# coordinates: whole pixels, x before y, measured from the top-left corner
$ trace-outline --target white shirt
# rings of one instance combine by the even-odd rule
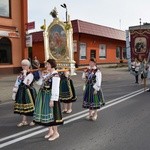
[[[52,101],[58,101],[59,97],[59,91],[60,87],[59,89],[60,85],[60,77],[59,76],[55,76],[53,77],[52,78],[52,85],[51,98]],[[52,72],[52,74],[57,73],[57,71],[53,71],[55,72]]]
[[[139,71],[140,67],[140,62],[135,62],[135,71]]]
[[[97,70],[96,74],[95,72],[96,78],[96,82],[93,86],[93,88],[97,91],[99,91],[101,87],[102,77],[101,71],[100,70]]]

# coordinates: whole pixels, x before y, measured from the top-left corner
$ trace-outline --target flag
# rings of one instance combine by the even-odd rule
[[[32,22],[26,23],[26,29],[27,31],[33,29],[35,29],[35,22],[34,21]]]

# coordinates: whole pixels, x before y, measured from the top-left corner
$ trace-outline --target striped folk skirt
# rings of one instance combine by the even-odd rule
[[[51,96],[51,91],[49,90],[44,89],[40,89],[37,96],[35,105],[35,109],[33,119],[34,122],[41,125],[47,126],[51,126],[63,124],[62,116],[61,111],[60,101],[54,101],[54,107],[50,107],[49,105]]]
[[[21,115],[32,116],[34,111],[34,106],[36,95],[37,95],[36,92],[35,88],[33,87],[26,86],[25,84],[21,84],[18,89],[15,100],[14,109],[14,113],[20,114]]]
[[[65,78],[61,80],[60,85],[60,94],[59,98],[60,96],[60,101],[64,103],[71,103],[76,101],[77,99],[76,92],[75,94],[75,89],[73,83],[74,82],[70,79]]]
[[[96,109],[100,109],[101,104],[102,102],[101,103],[103,96],[103,92],[102,94],[101,90],[97,91],[97,93],[94,93],[94,91],[93,84],[86,84],[86,85],[83,98],[83,106],[82,104],[83,108],[87,108],[92,110]]]

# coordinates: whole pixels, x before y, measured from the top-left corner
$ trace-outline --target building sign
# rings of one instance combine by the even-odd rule
[[[35,22],[33,21],[34,22],[30,22],[26,24],[26,30],[27,30],[35,29]]]
[[[12,31],[0,31],[0,36],[5,37],[19,37],[19,33]]]
[[[32,35],[26,35],[26,47],[32,47]]]
[[[8,31],[0,31],[0,36],[3,36],[8,37]]]

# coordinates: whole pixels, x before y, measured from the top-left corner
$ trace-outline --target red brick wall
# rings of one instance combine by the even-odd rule
[[[74,34],[73,36],[73,40],[77,41],[77,52],[74,52],[74,60],[75,60],[77,65],[88,65],[90,58],[90,51],[91,49],[96,50],[96,59],[98,64],[115,63],[119,63],[120,61],[120,59],[117,59],[116,56],[116,47],[120,47],[124,48],[126,47],[125,43],[126,45],[125,41],[122,41],[111,39],[106,38],[102,37],[95,36],[83,34]],[[35,55],[39,59],[41,63],[45,60],[44,55],[44,42],[35,42],[37,43],[33,43],[32,54],[33,58]],[[87,59],[85,60],[80,60],[79,55],[80,49],[80,45],[79,47],[80,42],[82,43],[86,43],[87,49]],[[106,59],[100,59],[99,56],[99,45],[101,44],[105,44],[106,46]],[[122,60],[125,62],[128,60]]]
[[[17,28],[19,35],[18,37],[11,37],[7,36],[7,38],[9,38],[11,42],[12,48],[12,64],[7,63],[5,64],[0,64],[0,70],[5,70],[4,73],[8,71],[9,72],[15,72],[15,68],[19,68],[21,65],[21,60],[25,58],[28,58],[28,50],[25,45],[25,36],[26,34],[25,25],[28,21],[28,16],[27,18],[28,10],[28,5],[27,0],[11,0],[11,18],[8,18],[0,17],[0,29],[1,31],[5,31],[7,30],[11,32],[14,32]],[[3,38],[3,36],[0,36],[0,38]]]
[[[32,51],[32,55],[34,59],[34,56],[38,56],[37,57],[41,64],[42,63],[45,61],[44,50],[44,43],[43,42],[39,42],[37,43],[33,43]]]
[[[120,61],[120,59],[117,59],[116,56],[116,47],[120,47],[125,48],[125,41],[121,41],[112,39],[108,39],[108,38],[94,36],[90,35],[82,34],[79,35],[77,34],[74,35],[74,40],[78,41],[77,42],[78,53],[76,54],[75,54],[74,58],[78,65],[87,65],[89,63],[90,57],[90,53],[91,49],[96,50],[96,59],[97,63],[101,64],[102,63],[119,63]],[[79,44],[82,43],[86,43],[87,49],[87,59],[85,60],[79,60],[79,52],[80,48]],[[105,44],[106,46],[106,59],[100,59],[99,56],[99,45],[101,44]],[[125,59],[124,61],[126,61]]]

